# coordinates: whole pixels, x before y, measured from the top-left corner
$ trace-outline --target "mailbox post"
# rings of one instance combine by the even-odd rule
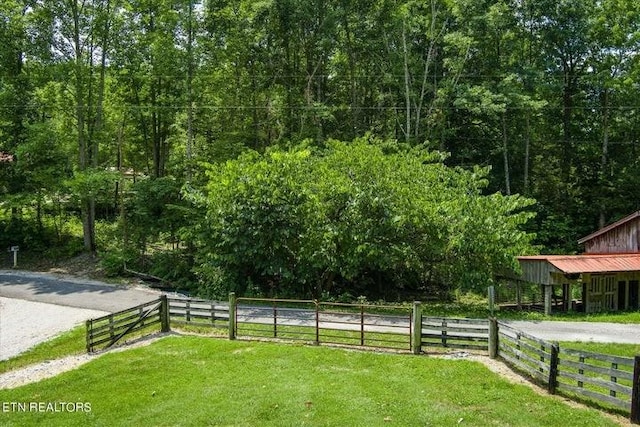
[[[9,252],[13,252],[13,267],[16,268],[17,266],[17,259],[19,248],[19,246],[11,246],[9,250]]]

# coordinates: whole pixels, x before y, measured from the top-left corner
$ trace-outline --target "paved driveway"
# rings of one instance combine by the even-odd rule
[[[27,272],[0,270],[0,297],[19,299],[108,312],[113,312],[132,307],[158,298],[160,292],[151,290],[112,285],[86,279],[64,278],[53,275]]]
[[[578,322],[556,321],[516,321],[511,320],[503,322],[517,329],[541,339],[552,341],[585,341],[633,344],[640,344],[640,325],[636,324],[624,324],[600,322]]]
[[[52,275],[17,271],[0,270],[0,297],[11,298],[107,312],[114,312],[156,299],[160,295],[159,291],[118,286],[82,279],[63,278]],[[640,344],[640,325],[632,324],[550,321],[505,321],[510,325],[538,338],[553,341],[586,341],[627,343]]]
[[[51,338],[60,333],[70,329],[88,319],[102,316],[108,312],[114,312],[156,299],[161,292],[118,286],[93,281],[59,277],[53,275],[25,272],[0,270],[0,361],[12,357],[41,342]]]

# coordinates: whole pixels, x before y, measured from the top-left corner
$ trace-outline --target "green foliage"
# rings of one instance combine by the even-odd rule
[[[177,290],[188,291],[192,291],[196,281],[192,272],[192,262],[191,255],[186,251],[171,250],[173,251],[164,251],[153,254],[148,261],[150,265],[149,271],[152,275],[163,278],[173,288]]]
[[[127,226],[132,230],[131,237],[138,244],[138,248],[143,254],[146,250],[147,242],[160,239],[162,233],[167,233],[166,241],[176,243],[178,238],[177,234],[181,226],[185,224],[185,213],[180,193],[180,183],[172,177],[147,179],[139,181],[133,185],[125,206]]]
[[[112,196],[113,189],[118,178],[116,174],[112,172],[98,169],[89,169],[82,171],[76,171],[71,179],[65,182],[71,194],[76,198],[75,202],[79,205],[82,200],[93,199],[97,201],[109,201]]]
[[[82,251],[82,243],[73,223],[56,222],[51,216],[45,216],[38,221],[25,216],[11,217],[5,218],[0,217],[0,248],[6,248],[17,244],[25,254],[44,256],[46,259],[57,260],[73,257]]]
[[[374,297],[399,298],[408,294],[422,293],[446,295],[454,289],[482,289],[498,273],[517,268],[515,256],[527,251],[532,236],[522,231],[522,227],[532,215],[524,210],[533,202],[517,196],[480,195],[486,184],[487,169],[465,170],[444,166],[441,154],[363,138],[349,143],[330,141],[322,148],[295,147],[288,150],[272,149],[261,155],[251,151],[226,164],[210,166],[206,218],[201,230],[197,263],[201,281],[221,293],[231,290],[244,294],[256,289],[263,295],[294,296],[338,296],[344,292]]]
[[[47,226],[47,215],[60,225],[70,214],[82,219],[85,249],[95,250],[93,220],[113,219],[127,195],[127,177],[184,180],[197,190],[202,184],[197,162],[216,163],[239,157],[247,148],[263,153],[271,147],[307,139],[321,145],[330,139],[349,140],[367,134],[450,153],[447,166],[487,166],[485,193],[521,194],[537,199],[537,220],[529,224],[544,252],[577,252],[576,239],[637,209],[640,184],[637,136],[640,132],[637,54],[640,43],[640,7],[636,0],[576,1],[383,0],[351,2],[344,0],[150,2],[137,0],[72,2],[8,0],[0,4],[0,152],[15,156],[16,162],[0,162],[0,207],[13,215],[26,215],[35,231]],[[187,241],[192,221],[179,226],[181,202],[153,208],[157,213],[144,212],[144,197],[136,197],[131,220],[119,235],[121,246],[134,245],[143,253],[150,244],[170,245]],[[327,273],[378,283],[396,278],[378,276],[396,256],[370,242],[361,247],[357,257],[329,265]],[[364,194],[341,226],[351,226],[360,209],[377,211],[375,198]],[[379,265],[365,274],[359,260],[368,250]],[[150,189],[156,202],[161,201],[164,183]],[[294,267],[283,261],[283,273],[318,266]],[[118,190],[105,171],[120,173]],[[457,272],[432,271],[436,281]],[[340,242],[354,254],[359,244]],[[329,237],[306,236],[323,242]]]
[[[100,262],[106,276],[114,277],[118,277],[125,274],[125,267],[135,265],[139,257],[139,252],[133,249],[111,248],[100,255]]]

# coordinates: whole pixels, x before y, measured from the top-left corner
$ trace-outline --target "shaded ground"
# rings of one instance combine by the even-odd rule
[[[141,287],[119,286],[91,280],[58,275],[8,270],[0,270],[0,297],[11,298],[85,309],[112,312],[118,311],[156,299],[160,294],[160,292]]]

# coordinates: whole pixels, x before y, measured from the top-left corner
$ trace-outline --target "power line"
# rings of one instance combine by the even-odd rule
[[[109,103],[108,106],[118,109],[141,110],[186,110],[187,108],[206,110],[304,110],[308,111],[315,110],[361,110],[384,111],[389,110],[402,111],[406,111],[406,106],[402,105],[372,106],[360,106],[344,105],[338,106],[327,104],[307,106],[303,105],[281,106],[228,105],[195,105],[191,106],[185,105],[156,105],[130,104],[117,104]],[[640,109],[640,105],[634,106],[630,105],[601,107],[603,106],[590,106],[571,106],[572,110],[594,111],[605,110],[634,111]],[[557,106],[545,106],[537,108],[530,108],[523,106],[510,106],[505,110],[510,111],[524,111],[528,112],[543,111],[564,111],[562,104]],[[9,110],[19,109],[36,110],[48,110],[52,108],[45,106],[22,105],[0,105],[0,109]],[[467,111],[470,109],[451,106],[439,106],[433,109],[440,111],[442,110],[449,111]],[[87,110],[95,109],[96,106],[86,106],[85,104],[84,109]],[[76,111],[77,107],[67,106],[67,109],[72,108]]]

